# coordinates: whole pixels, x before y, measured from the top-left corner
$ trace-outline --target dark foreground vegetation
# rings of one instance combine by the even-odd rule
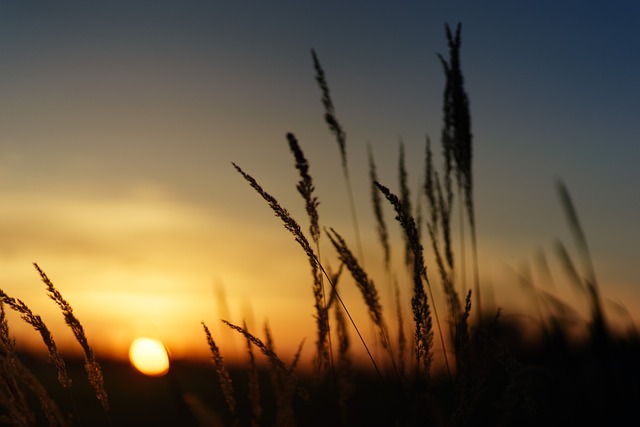
[[[3,311],[0,335],[0,425],[200,425],[333,425],[444,426],[635,425],[640,418],[640,342],[634,328],[614,331],[606,317],[586,238],[567,189],[559,182],[558,193],[579,252],[574,258],[560,242],[555,249],[571,283],[584,294],[589,306],[588,318],[578,318],[573,307],[552,291],[538,287],[526,274],[519,279],[528,291],[535,318],[503,318],[498,310],[488,307],[482,297],[473,192],[471,115],[460,64],[460,26],[453,32],[447,26],[448,58],[440,57],[446,80],[443,99],[442,166],[435,168],[430,140],[426,144],[424,179],[418,205],[413,209],[401,145],[398,192],[378,181],[373,153],[369,152],[372,203],[386,275],[375,282],[388,284],[395,295],[395,306],[383,308],[377,287],[363,266],[362,246],[347,159],[346,134],[337,118],[324,70],[315,52],[312,57],[327,124],[338,145],[355,238],[353,249],[340,231],[322,227],[309,164],[295,135],[286,135],[300,179],[296,187],[302,197],[308,217],[307,232],[256,179],[236,164],[232,166],[268,204],[309,260],[316,324],[312,372],[298,370],[300,350],[292,361],[283,362],[277,355],[269,328],[260,333],[223,321],[247,340],[247,366],[228,366],[206,324],[201,324],[212,354],[213,366],[174,363],[170,375],[160,378],[144,378],[126,364],[97,363],[79,320],[43,271],[35,265],[50,297],[57,303],[86,355],[82,362],[65,364],[46,325],[24,303],[0,292],[2,304],[17,312],[40,333],[51,355],[48,365],[17,353]],[[405,237],[400,253],[411,283],[401,283],[407,273],[394,270],[385,213],[392,209]],[[340,288],[357,285],[368,310],[371,325],[356,324],[349,313],[350,301],[342,300]],[[357,345],[369,355],[367,366],[355,366],[350,354]],[[320,255],[321,243],[334,251],[337,268],[333,271]],[[376,331],[376,350],[361,336],[364,329]],[[432,298],[435,286],[445,298],[442,304]],[[454,237],[470,250],[454,250]],[[433,368],[434,359],[441,360],[442,369]],[[265,368],[256,361],[259,356],[266,362]],[[428,271],[425,259],[434,260]]]

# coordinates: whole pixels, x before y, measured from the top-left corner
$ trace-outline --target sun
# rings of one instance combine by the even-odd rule
[[[162,342],[156,339],[140,337],[134,340],[131,345],[129,351],[129,358],[133,366],[142,373],[149,376],[164,376],[169,370],[169,358],[165,347]]]

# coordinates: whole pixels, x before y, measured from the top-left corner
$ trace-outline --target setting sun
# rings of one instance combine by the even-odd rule
[[[166,374],[169,370],[169,359],[165,348],[160,340],[149,338],[138,338],[132,342],[129,351],[129,357],[133,366],[143,374],[151,376],[161,376]]]

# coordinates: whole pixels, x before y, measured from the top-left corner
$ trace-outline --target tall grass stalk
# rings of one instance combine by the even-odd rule
[[[375,219],[377,235],[383,251],[383,258],[385,275],[389,297],[388,298],[389,303],[395,305],[395,312],[397,327],[397,354],[396,358],[397,370],[401,375],[404,371],[404,355],[406,344],[399,285],[391,270],[391,246],[389,242],[389,234],[383,212],[380,193],[375,183],[379,181],[374,158],[370,145],[367,148],[369,167],[369,176],[371,200]]]
[[[334,304],[333,309],[335,317],[335,324],[338,348],[338,355],[336,371],[338,398],[338,405],[340,409],[343,424],[347,424],[348,403],[354,392],[354,384],[352,374],[352,364],[349,356],[350,340],[343,308],[339,304]],[[334,289],[337,289],[343,263],[336,274],[331,274]],[[330,302],[336,300],[335,293],[332,291]]]
[[[44,414],[50,426],[59,426],[64,427],[69,425],[64,419],[56,403],[47,392],[45,388],[23,364],[19,359],[15,350],[16,342],[10,335],[9,328],[5,313],[4,304],[0,299],[0,405],[2,409],[0,417],[0,424],[10,426],[30,426],[35,424],[35,413],[31,410],[27,394],[28,390],[37,398]]]
[[[335,113],[335,108],[331,96],[325,73],[320,63],[315,50],[311,50],[314,67],[316,74],[316,80],[322,92],[322,102],[324,109],[324,118],[330,130],[334,135],[339,146],[343,176],[347,192],[356,242],[357,253],[364,266],[364,253],[359,228],[355,202],[348,167],[346,145],[346,134],[338,120]]]
[[[409,215],[401,200],[386,187],[379,183],[375,183],[378,188],[392,205],[396,212],[396,218],[400,223],[410,243],[413,254],[413,275],[414,293],[412,299],[412,309],[414,313],[416,358],[418,365],[423,364],[425,378],[429,378],[432,359],[432,348],[433,340],[432,321],[427,296],[424,290],[423,279],[426,283],[433,302],[433,295],[426,271],[423,254],[423,249],[417,234],[417,229],[413,217]],[[434,312],[440,335],[445,362],[450,376],[450,371],[441,327],[434,305]]]
[[[433,165],[433,157],[430,145],[431,141],[427,138],[425,162],[425,179],[423,189],[428,201],[430,214],[429,219],[427,224],[433,247],[436,255],[440,255],[437,249],[438,234],[442,233],[442,238],[444,246],[444,258],[446,261],[446,268],[444,268],[444,263],[442,263],[441,274],[443,269],[448,272],[443,276],[449,276],[452,283],[454,279],[454,261],[451,240],[450,212],[451,200],[446,187],[447,178],[445,172],[445,191],[443,191],[439,175]]]
[[[404,208],[407,212],[407,215],[412,215],[412,211],[409,187],[408,182],[408,175],[405,160],[405,151],[403,142],[400,138],[399,145],[399,152],[398,173],[400,193],[400,200]],[[411,267],[412,263],[412,253],[411,244],[408,239],[407,233],[402,233],[405,244],[405,263],[407,267]],[[415,226],[419,227],[419,221]],[[419,233],[417,233],[418,241],[419,239]]]
[[[245,172],[238,166],[234,163],[231,163],[234,167],[249,183],[252,188],[270,205],[276,216],[282,220],[285,228],[293,235],[295,239],[300,245],[307,256],[314,274],[319,269],[328,281],[335,293],[337,299],[345,310],[345,312],[349,318],[351,323],[359,337],[376,371],[381,379],[383,379],[382,375],[376,362],[364,339],[344,302],[334,287],[330,277],[315,254],[299,225],[293,218],[286,209],[280,206],[276,199],[262,188],[255,179]]]
[[[22,301],[8,296],[4,291],[0,289],[0,298],[2,302],[18,313],[23,320],[37,331],[40,335],[42,340],[46,346],[49,354],[49,359],[54,365],[58,372],[58,382],[66,389],[71,388],[71,383],[65,363],[60,354],[52,334],[40,316],[34,314],[28,306]]]
[[[311,267],[314,280],[313,290],[316,309],[316,318],[318,330],[317,343],[317,367],[320,371],[329,360],[329,356],[326,346],[326,339],[328,332],[328,321],[323,301],[323,295],[320,276],[322,273],[320,269],[320,262],[298,223],[292,217],[287,210],[282,207],[275,198],[264,190],[253,177],[246,173],[238,166],[234,163],[232,163],[235,169],[248,181],[251,186],[269,205],[277,217],[281,219],[285,228],[290,232],[306,254]]]
[[[392,345],[390,341],[387,327],[384,318],[376,286],[368,276],[350,250],[342,237],[334,229],[330,229],[328,235],[338,254],[340,261],[347,267],[355,281],[360,291],[367,306],[371,320],[378,329],[383,348],[387,351],[397,376],[399,376]]]
[[[587,293],[587,290],[584,285],[576,267],[568,251],[565,246],[561,241],[557,240],[555,246],[556,254],[569,279],[569,283],[580,293]]]
[[[566,186],[562,181],[558,181],[557,186],[558,193],[564,209],[570,229],[573,235],[581,259],[584,272],[584,288],[586,289],[590,302],[593,333],[597,345],[603,347],[607,346],[608,332],[600,295],[596,279],[595,270],[585,234],[582,228],[574,205]]]
[[[472,164],[472,144],[471,121],[468,96],[464,87],[464,80],[460,64],[461,27],[459,23],[454,35],[447,24],[445,28],[449,49],[449,61],[445,60],[442,55],[438,55],[444,70],[446,79],[443,104],[444,122],[442,133],[442,141],[445,155],[446,169],[446,191],[451,194],[450,180],[449,175],[452,171],[451,163],[453,163],[459,196],[460,204],[464,203],[470,227],[473,262],[474,291],[476,298],[476,309],[479,323],[482,319],[482,310],[477,249],[476,226],[474,210]],[[464,231],[464,223],[461,207],[460,212],[461,261],[462,267],[461,283],[465,283],[466,273],[464,263],[465,256]],[[463,293],[466,293],[466,285],[463,285]]]
[[[3,408],[3,414],[0,418],[0,423],[7,425],[29,425],[35,422],[35,417],[29,406],[26,396],[22,388],[22,381],[18,373],[18,365],[20,362],[15,352],[15,341],[10,335],[4,307],[4,303],[0,301],[0,404]]]
[[[228,408],[233,417],[236,418],[236,402],[233,385],[229,373],[219,349],[213,338],[209,329],[203,320],[201,323],[211,352],[212,358],[219,380],[220,385]]]
[[[80,345],[83,350],[85,361],[85,368],[90,383],[94,389],[97,397],[105,413],[109,413],[109,406],[108,397],[104,385],[104,381],[101,368],[95,357],[94,353],[88,342],[83,326],[74,314],[72,308],[59,292],[43,270],[39,267],[37,263],[33,263],[47,289],[48,295],[59,307],[63,314],[66,323],[72,331],[76,340]]]
[[[279,426],[291,426],[295,425],[295,419],[293,411],[292,401],[296,391],[304,399],[308,399],[308,394],[306,390],[302,388],[298,379],[293,370],[298,359],[302,348],[302,342],[299,348],[291,368],[287,367],[271,348],[244,328],[233,324],[225,320],[221,321],[232,329],[240,333],[263,353],[267,358],[273,369],[279,373],[275,376],[278,378],[279,390],[276,390],[277,405],[278,407],[276,424]]]
[[[429,202],[430,216],[427,227],[446,300],[449,316],[451,340],[453,344],[457,367],[459,372],[464,372],[469,350],[469,330],[468,319],[471,308],[470,300],[471,290],[467,294],[467,302],[464,313],[454,282],[453,254],[451,248],[450,219],[450,206],[443,195],[438,174],[434,169],[429,139],[427,141],[425,167],[425,181],[424,190]],[[444,242],[445,250],[444,257],[440,248],[439,237],[440,231]]]
[[[370,145],[367,146],[369,169],[369,175],[371,190],[370,189],[371,198],[376,224],[376,229],[379,241],[383,250],[383,256],[385,271],[390,273],[391,269],[391,247],[389,241],[389,235],[384,216],[381,202],[380,193],[375,183],[379,181],[374,158]]]
[[[290,370],[280,358],[276,354],[273,350],[258,338],[242,327],[234,324],[226,320],[222,319],[222,323],[223,323],[235,331],[239,332],[241,334],[260,350],[267,358],[272,365],[277,368],[282,372],[289,372]],[[295,379],[295,375],[291,372],[292,379]]]
[[[394,300],[396,317],[398,326],[397,329],[397,369],[400,375],[403,376],[405,372],[405,354],[407,346],[407,340],[405,334],[400,291],[400,288],[396,280],[394,280]]]
[[[309,232],[316,248],[317,258],[321,260],[320,243],[320,235],[319,216],[317,208],[320,203],[314,193],[315,189],[311,175],[309,173],[309,164],[296,138],[291,132],[286,135],[290,149],[295,159],[295,167],[299,171],[300,179],[296,187],[299,193],[304,198],[306,211],[310,221]],[[326,293],[324,287],[323,276],[318,268],[312,268],[313,280],[313,290],[317,315],[318,332],[317,349],[320,364],[328,362],[333,376],[334,367],[333,360],[333,352],[331,338],[331,332],[326,297]]]
[[[260,388],[258,374],[258,370],[252,344],[250,340],[246,339],[248,358],[248,394],[251,410],[251,427],[258,427],[260,424],[260,420],[262,413],[262,408],[260,400]],[[243,322],[243,328],[247,330],[246,322]]]

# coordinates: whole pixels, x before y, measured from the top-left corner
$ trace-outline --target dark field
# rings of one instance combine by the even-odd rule
[[[484,350],[476,356],[472,389],[464,391],[458,379],[453,385],[445,375],[433,375],[430,384],[412,381],[397,381],[390,373],[383,379],[374,374],[358,373],[354,368],[350,380],[350,390],[344,409],[338,405],[345,388],[327,377],[321,384],[308,378],[301,380],[301,387],[309,394],[305,399],[297,394],[292,403],[296,425],[449,425],[453,418],[456,425],[511,425],[526,426],[549,425],[633,425],[640,417],[640,344],[634,336],[615,340],[611,337],[605,345],[597,347],[593,342],[570,346],[560,331],[548,335],[535,345],[523,339],[524,333],[515,325],[499,321],[476,336]],[[159,426],[234,425],[234,419],[228,409],[213,364],[173,362],[170,375],[154,378],[141,375],[128,363],[103,361],[102,365],[111,411],[105,416],[87,379],[81,361],[67,363],[73,383],[73,398],[58,385],[55,368],[42,359],[21,355],[23,361],[43,383],[64,414],[74,421],[73,425],[92,426]],[[237,402],[236,412],[238,425],[251,425],[251,406],[249,400],[247,366],[229,369]],[[278,411],[270,370],[260,370],[261,425],[276,425]],[[49,425],[40,413],[39,425]]]

